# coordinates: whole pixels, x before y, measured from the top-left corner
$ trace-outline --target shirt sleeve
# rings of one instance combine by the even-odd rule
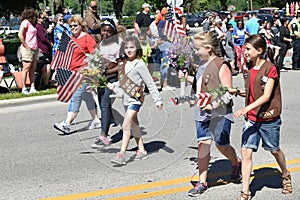
[[[268,74],[268,78],[277,79],[278,78],[278,74],[277,70],[275,66],[272,66],[270,69],[269,73]]]
[[[87,45],[88,53],[93,53],[95,48],[96,42],[94,38],[88,34],[86,34],[87,40],[86,39],[87,44],[85,45]]]

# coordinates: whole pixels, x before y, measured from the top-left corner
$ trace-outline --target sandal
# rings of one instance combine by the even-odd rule
[[[291,175],[288,171],[288,175],[286,177],[282,176],[282,182],[283,186],[282,191],[283,194],[287,194],[292,193],[292,184],[291,179]]]
[[[248,193],[248,194],[242,191],[241,192],[240,198],[239,196],[237,199],[238,200],[250,200],[251,198],[251,192]]]

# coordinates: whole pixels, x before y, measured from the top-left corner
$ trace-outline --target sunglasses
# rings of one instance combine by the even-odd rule
[[[75,27],[75,28],[79,25],[77,24],[70,24],[69,27],[71,28]]]
[[[97,6],[94,6],[90,8],[94,9],[92,10],[97,10]]]
[[[64,19],[59,19],[60,22],[64,22]]]

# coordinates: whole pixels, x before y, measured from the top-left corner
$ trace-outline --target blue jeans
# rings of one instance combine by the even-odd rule
[[[96,109],[96,104],[91,93],[86,91],[86,89],[88,85],[83,83],[82,85],[78,87],[78,88],[71,99],[70,102],[68,109],[68,112],[75,112],[73,113],[79,112],[79,110],[83,99],[86,103],[87,109],[90,110]]]
[[[250,148],[254,150],[252,151],[257,151],[258,147],[259,147],[260,139],[262,139],[262,147],[267,151],[275,151],[279,150],[280,130],[281,122],[281,118],[270,121],[264,122],[255,122],[250,120],[246,120],[244,123],[242,138],[242,148]]]
[[[214,139],[215,143],[221,146],[226,146],[230,144],[230,135],[231,125],[231,121],[223,117],[217,117],[205,122],[199,121],[195,121],[196,125],[197,135],[197,142],[202,141],[210,139]]]
[[[106,87],[102,89],[98,89],[98,99],[101,112],[101,125],[102,133],[103,133],[107,136],[109,131],[110,125],[114,120],[112,112],[112,105],[111,98],[108,96],[112,94],[112,91]],[[112,82],[118,81],[117,80],[117,78],[114,78],[107,81]]]

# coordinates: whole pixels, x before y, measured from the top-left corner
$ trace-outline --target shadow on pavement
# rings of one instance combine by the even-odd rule
[[[251,194],[253,198],[258,190],[259,191],[263,189],[264,187],[277,189],[282,187],[281,172],[276,168],[270,168],[264,167],[266,168],[261,168],[253,171],[253,174],[250,176],[254,176],[254,178],[251,182],[250,187]]]

